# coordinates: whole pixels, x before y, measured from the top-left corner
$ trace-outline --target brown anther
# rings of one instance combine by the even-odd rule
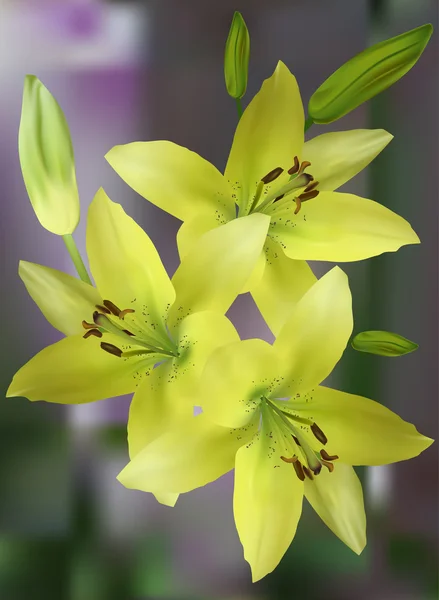
[[[98,321],[99,317],[103,314],[98,311],[94,311],[93,316],[93,320],[95,324],[99,324]]]
[[[303,202],[304,202],[312,199],[318,196],[320,192],[317,190],[313,190],[311,191],[305,192],[300,195],[299,197],[302,203]]]
[[[96,307],[101,313],[106,314],[111,314],[111,312],[106,306],[100,305],[96,305]]]
[[[307,161],[303,161],[300,166],[299,170],[298,171],[298,175],[302,174],[305,170],[307,168],[310,166],[311,166],[311,162]]]
[[[128,335],[130,336],[134,336],[136,334],[134,334],[128,330],[125,329],[121,330]]]
[[[102,337],[102,334],[98,329],[94,328],[92,329],[88,329],[84,335],[83,336],[84,339],[86,339],[90,337],[90,336],[94,336],[100,338]]]
[[[301,201],[300,196],[296,198],[295,197],[296,207],[296,208],[294,212],[295,216],[300,211],[301,207]]]
[[[275,198],[274,202],[272,203],[274,203],[280,200],[284,197],[285,194],[283,194]]]
[[[103,300],[103,303],[108,310],[115,316],[119,316],[121,311],[114,303],[109,300]]]
[[[310,184],[305,188],[304,193],[309,192],[316,188],[319,184],[319,182],[315,180],[312,180]]]
[[[322,468],[322,464],[319,463],[318,466],[314,467],[310,467],[314,475],[318,475],[321,471]]]
[[[112,344],[105,342],[101,342],[100,345],[102,349],[109,353],[118,357],[122,357],[122,350],[120,349],[116,346]]]
[[[280,167],[277,167],[271,171],[260,180],[265,184],[271,183],[272,182],[276,179],[283,173],[284,169]]]
[[[95,328],[95,324],[93,323],[88,323],[87,321],[83,320],[82,323],[83,328],[86,329],[93,329]]]
[[[296,444],[300,447],[301,445],[298,438],[297,437],[293,435],[294,436],[292,436]]]
[[[288,171],[289,174],[292,175],[296,174],[299,170],[300,165],[299,160],[297,156],[295,156],[294,159],[294,164]]]
[[[288,457],[280,456],[280,457],[284,462],[289,463],[294,463],[298,461],[298,459],[296,456]]]
[[[302,468],[304,473],[308,479],[313,480],[314,478],[314,477],[310,469],[309,469],[303,465],[302,464]]]
[[[323,444],[326,445],[327,441],[328,441],[326,436],[322,430],[321,430],[315,422],[311,426],[311,430],[314,435],[318,441],[319,441]]]
[[[322,460],[322,464],[326,466],[328,469],[330,473],[332,473],[334,469],[334,464],[331,462],[325,461],[327,460]]]
[[[123,320],[126,315],[126,314],[133,313],[136,311],[133,309],[123,309],[125,310],[121,310],[118,316],[119,318]]]
[[[302,481],[304,481],[305,477],[305,475],[302,464],[298,460],[292,464],[295,470],[297,477]]]
[[[331,461],[335,460],[339,458],[336,454],[332,456],[327,453],[325,449],[322,449],[320,452],[321,457],[325,460],[327,461]]]

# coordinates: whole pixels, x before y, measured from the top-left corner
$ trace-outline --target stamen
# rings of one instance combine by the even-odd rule
[[[119,318],[123,320],[126,315],[126,314],[133,313],[136,311],[133,309],[128,309],[130,308],[122,310],[121,310],[118,316],[119,316]]]
[[[331,461],[335,460],[339,458],[337,455],[332,456],[327,453],[325,449],[321,449],[320,454],[323,459],[327,461]]]
[[[275,199],[273,203],[273,204],[278,201],[282,199],[285,195],[286,194],[282,194],[277,197]]]
[[[124,329],[122,331],[128,335],[130,336],[134,336],[136,335],[128,330]]]
[[[272,182],[276,179],[283,173],[284,169],[280,167],[277,167],[271,171],[265,176],[260,180],[265,184],[271,183]]]
[[[322,464],[326,466],[328,469],[330,473],[332,473],[334,469],[334,464],[331,462],[325,461],[327,460],[322,460]]]
[[[304,481],[305,477],[305,475],[302,464],[298,460],[292,464],[295,470],[296,474],[299,479],[299,480]]]
[[[94,324],[89,323],[84,320],[83,319],[82,324],[83,328],[86,329],[95,329],[95,324],[93,323]]]
[[[294,436],[292,436],[296,444],[300,447],[301,445],[297,437],[293,435]]]
[[[109,300],[103,300],[103,303],[108,310],[115,316],[119,316],[121,312],[121,311],[114,303]]]
[[[294,159],[294,165],[288,170],[288,174],[292,175],[296,174],[299,170],[300,165],[299,160],[297,156],[295,156]]]
[[[121,357],[123,353],[121,349],[120,349],[114,345],[106,342],[101,342],[100,345],[102,349],[109,353],[118,357]]]
[[[295,198],[296,206],[296,208],[294,212],[295,216],[300,211],[301,207],[301,201],[300,196]]]
[[[313,474],[312,473],[308,468],[303,465],[302,464],[302,468],[304,473],[308,479],[313,480],[314,478]]]
[[[94,336],[100,338],[102,337],[102,332],[95,328],[93,328],[88,330],[83,336],[84,339],[86,339],[90,337],[90,336]]]
[[[305,193],[310,191],[314,189],[319,185],[319,181],[315,180],[313,180],[305,189],[304,191]]]
[[[299,460],[298,459],[297,456],[288,457],[282,456],[280,456],[280,457],[284,462],[292,464]]]
[[[96,307],[101,313],[106,314],[111,314],[111,312],[106,306],[100,305],[95,305]]]
[[[316,423],[312,423],[311,430],[314,435],[318,441],[319,441],[323,444],[326,445],[327,441],[328,441],[326,436],[322,430],[320,429]]]
[[[300,200],[303,202],[310,200],[318,196],[320,192],[317,190],[313,190],[306,192],[306,191],[299,196]]]
[[[298,176],[302,174],[305,170],[307,168],[310,166],[311,166],[311,162],[307,161],[303,161],[300,166],[299,170],[298,171]]]

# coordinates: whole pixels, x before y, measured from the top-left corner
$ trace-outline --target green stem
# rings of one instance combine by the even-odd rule
[[[304,129],[305,132],[312,126],[314,122],[312,118],[313,117],[308,116],[305,122]]]
[[[79,251],[73,238],[72,234],[66,234],[62,236],[66,246],[74,265],[81,280],[88,284],[92,285],[92,283]]]
[[[235,99],[238,115],[239,119],[242,117],[243,113],[243,109],[240,97]]]

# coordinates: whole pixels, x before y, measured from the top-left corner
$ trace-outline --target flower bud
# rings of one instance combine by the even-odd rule
[[[398,80],[413,67],[420,57],[432,34],[433,28],[431,24],[426,24],[417,28],[374,45],[354,57],[343,65],[328,78],[314,93],[309,102],[308,108],[309,118],[318,123],[329,123],[338,119],[354,109],[358,106],[386,89]]]
[[[19,156],[23,178],[31,202],[37,217],[42,226],[53,233],[60,235],[71,234],[78,224],[80,211],[73,152],[69,129],[64,115],[57,102],[43,84],[34,75],[27,75],[24,84],[22,111],[19,132]]]
[[[242,16],[239,12],[235,12],[233,18],[230,29],[225,48],[224,72],[227,90],[230,96],[236,99],[242,98],[246,91],[248,76],[248,68],[250,53],[250,39],[248,29]]]
[[[400,356],[412,352],[418,348],[417,344],[395,333],[384,331],[365,331],[356,335],[351,342],[353,348],[358,351],[385,356]]]

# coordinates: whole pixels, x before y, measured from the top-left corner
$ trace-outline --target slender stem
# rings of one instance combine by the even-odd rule
[[[62,236],[66,246],[74,265],[81,280],[91,285],[92,283],[84,263],[72,235],[70,234],[66,234]]]
[[[241,118],[243,113],[243,109],[240,97],[235,99],[238,115],[239,119]]]
[[[314,122],[311,116],[308,116],[305,122],[304,129],[305,132],[312,126]]]

